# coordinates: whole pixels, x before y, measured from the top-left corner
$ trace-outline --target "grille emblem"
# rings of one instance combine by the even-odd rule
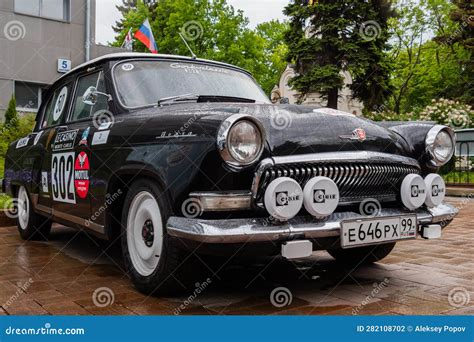
[[[360,142],[362,142],[366,140],[371,140],[375,139],[371,137],[369,138],[367,137],[366,132],[364,129],[360,128],[357,128],[353,130],[351,135],[341,135],[340,138],[343,139],[356,140]]]

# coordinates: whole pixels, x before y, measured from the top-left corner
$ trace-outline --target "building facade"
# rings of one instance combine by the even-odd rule
[[[36,112],[41,104],[41,99],[45,89],[65,72],[89,59],[108,53],[121,51],[121,49],[105,47],[94,44],[95,36],[95,0],[0,0],[0,118],[3,122],[4,113],[12,96],[16,98],[18,110],[24,112]]]
[[[362,115],[363,104],[352,96],[352,92],[349,86],[352,82],[352,78],[349,72],[345,71],[340,74],[344,79],[344,87],[339,91],[338,104],[338,110],[348,112],[359,116]],[[287,98],[290,104],[297,103],[299,96],[298,92],[293,89],[288,85],[290,80],[295,76],[295,71],[289,64],[280,77],[279,83],[272,91],[271,98],[273,102],[278,102],[282,98]],[[322,106],[326,106],[326,103],[318,93],[310,93],[305,98],[303,102],[305,104],[309,104]]]

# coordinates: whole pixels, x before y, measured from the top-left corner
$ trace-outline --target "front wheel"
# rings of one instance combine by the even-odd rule
[[[170,238],[166,231],[166,224],[171,212],[170,206],[157,186],[148,180],[139,180],[132,184],[124,202],[124,208],[122,216],[122,233],[121,238],[123,255],[126,266],[134,284],[138,290],[146,294],[172,294],[186,289],[189,282],[189,277],[193,269],[190,265],[190,254],[177,247],[177,241]]]
[[[338,261],[345,264],[353,266],[363,264],[373,263],[379,261],[388,256],[395,246],[395,242],[389,243],[371,246],[358,247],[354,248],[346,249],[339,248],[326,250],[330,255]]]
[[[17,197],[15,203],[17,226],[21,237],[25,240],[47,240],[50,232],[52,223],[49,219],[34,212],[32,207],[32,203],[25,186],[20,186],[17,193]]]

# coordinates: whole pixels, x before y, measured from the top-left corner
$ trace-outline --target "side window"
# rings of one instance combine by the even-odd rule
[[[83,96],[87,89],[92,86],[96,88],[96,92],[105,93],[105,87],[103,73],[101,72],[97,72],[83,76],[78,79],[74,101],[74,105],[71,117],[70,116],[69,121],[75,121],[88,118],[93,116],[97,111],[102,110],[108,110],[108,100],[106,96],[102,95],[96,96],[96,101],[94,105],[87,104],[83,102]]]
[[[45,110],[41,125],[41,129],[55,125],[56,125],[60,122],[62,117],[67,111],[67,105],[68,99],[70,95],[70,83],[57,88],[54,92],[52,97],[50,98]]]

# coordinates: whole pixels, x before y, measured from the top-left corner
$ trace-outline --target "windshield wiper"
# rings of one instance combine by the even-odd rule
[[[185,94],[168,97],[165,97],[158,100],[158,105],[161,106],[164,104],[177,102],[180,101],[198,101],[199,97],[198,95],[193,94],[189,93],[191,94]]]
[[[189,94],[185,94],[174,96],[162,98],[158,100],[158,105],[161,106],[165,104],[170,104],[183,101],[209,102],[236,102],[253,103],[257,102],[253,99],[239,97],[220,95],[196,95],[191,93]]]

